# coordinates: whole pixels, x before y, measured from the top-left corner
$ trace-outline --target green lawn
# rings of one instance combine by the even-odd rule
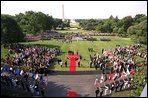
[[[101,53],[102,49],[115,48],[117,44],[118,45],[122,45],[121,46],[133,44],[135,43],[129,38],[125,38],[114,36],[94,36],[94,38],[97,38],[97,41],[94,41],[94,42],[83,40],[85,41],[74,41],[71,43],[63,43],[62,41],[58,41],[51,39],[53,40],[48,40],[27,42],[21,42],[21,44],[31,44],[43,46],[46,46],[50,48],[53,47],[57,47],[61,49],[62,51],[62,53],[55,58],[55,60],[60,59],[65,60],[65,55],[67,55],[68,51],[69,50],[73,50],[71,51],[77,50],[82,56],[81,65],[82,63],[84,67],[85,65],[85,68],[81,67],[82,68],[77,68],[77,71],[86,70],[84,71],[91,70],[95,70],[95,68],[89,68],[89,54],[88,47],[90,47],[94,48],[94,50],[93,54],[96,53],[101,55]],[[121,92],[113,92],[112,96],[110,97],[127,97],[130,92],[131,91],[123,91]],[[56,70],[65,71],[69,71],[69,67],[65,68],[66,67],[61,68],[57,63],[58,62],[54,62],[52,65],[51,69]],[[4,49],[1,45],[1,56],[2,58],[5,57],[6,54],[8,49]],[[108,42],[104,41],[100,41],[99,39],[103,37],[110,38],[111,38],[111,41]],[[143,59],[136,56],[135,57],[137,60],[137,62],[143,61]],[[17,95],[14,91],[12,94],[14,93],[15,94],[11,96],[19,96],[21,95]],[[31,96],[30,94],[22,93],[26,96]],[[141,50],[143,50],[147,49],[147,46],[144,46],[144,49]],[[5,91],[10,93],[13,91]],[[7,93],[8,95],[9,97],[9,93]],[[20,93],[22,96],[21,92]],[[5,96],[7,95],[2,95]]]
[[[99,38],[103,38],[101,36],[97,36],[99,37],[95,37],[99,40],[93,42],[84,40],[85,41],[74,41],[71,43],[63,43],[62,41],[50,40],[39,41],[27,42],[22,42],[22,44],[32,44],[41,45],[49,47],[57,47],[61,49],[62,51],[62,53],[55,58],[58,59],[56,58],[60,59],[65,60],[65,56],[68,52],[68,50],[72,50],[72,51],[76,50],[78,51],[81,56],[82,54],[82,58],[81,62],[82,66],[84,66],[87,68],[77,68],[77,71],[82,70],[94,70],[94,68],[89,69],[89,56],[90,54],[88,50],[88,47],[90,47],[94,48],[94,52],[92,54],[96,53],[101,55],[101,52],[104,47],[104,49],[113,48],[117,46],[115,45],[126,45],[133,44],[133,42],[129,39],[131,38],[123,38],[111,36],[109,38],[113,39],[112,40],[108,42],[104,41],[100,41]],[[57,63],[53,63],[52,69],[59,70],[68,70],[68,68],[61,68]]]
[[[92,54],[96,53],[101,55],[102,48],[103,49],[107,49],[116,47],[116,45],[120,45],[122,46],[131,44],[135,43],[129,38],[125,38],[114,36],[93,36],[98,39],[96,40],[98,41],[91,42],[93,41],[85,41],[87,40],[81,41],[74,41],[71,43],[63,43],[62,41],[58,41],[51,39],[53,40],[46,40],[40,41],[42,40],[37,41],[27,42],[21,42],[21,44],[32,44],[44,46],[51,47],[57,47],[61,49],[62,51],[62,53],[55,58],[55,60],[60,59],[65,60],[65,54],[66,56],[69,50],[75,51],[73,50],[77,50],[82,57],[81,64],[85,67],[77,68],[77,71],[84,70],[96,70],[93,68],[89,68],[89,56],[90,54],[88,50],[88,47],[90,47],[94,48],[94,52]],[[58,62],[54,62],[51,67],[51,69],[64,71],[65,70],[69,70],[69,68],[62,68],[56,63]],[[6,54],[8,49],[4,49],[1,45],[1,56],[2,58],[5,57]],[[102,37],[111,38],[111,41],[108,42],[104,41],[100,41],[100,37],[101,39]],[[137,62],[142,61],[140,57],[137,61]],[[137,56],[136,58],[138,58]]]
[[[7,53],[8,49],[4,49],[3,45],[2,47],[1,45],[1,58],[5,58],[5,56]]]
[[[112,93],[111,97],[128,97],[130,93],[130,90],[125,90],[127,91],[114,92]]]

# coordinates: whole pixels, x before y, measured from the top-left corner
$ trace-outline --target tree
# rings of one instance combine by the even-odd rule
[[[124,34],[124,28],[122,27],[118,29],[118,33],[120,34]]]
[[[148,18],[143,14],[138,14],[133,18],[133,22],[135,22],[132,24],[136,25],[144,20],[146,19],[144,18]]]
[[[1,43],[3,44],[12,43],[16,43],[23,40],[24,36],[25,36],[22,32],[21,28],[20,27],[17,23],[13,18],[12,16],[8,15],[6,15],[2,14],[1,17]]]
[[[117,27],[119,21],[117,15],[115,19],[112,15],[108,18],[110,19],[105,19],[100,22],[99,23],[96,27],[97,32],[98,31],[110,33],[113,32],[117,32],[118,28],[117,29],[118,25]],[[100,23],[101,23],[101,24],[100,25]],[[115,29],[114,30],[114,28],[115,28]]]
[[[105,21],[101,20],[96,27],[96,31],[101,32],[105,32],[104,27],[103,26],[104,22]]]
[[[63,31],[66,26],[64,22],[63,21],[60,25],[60,27]]]
[[[69,18],[66,22],[65,20],[65,25],[66,27],[70,27],[70,20]]]
[[[97,26],[100,21],[99,19],[83,19],[79,20],[75,20],[79,22],[80,27],[84,29],[85,30],[95,30]]]
[[[68,29],[70,26],[70,20],[65,20],[67,21],[62,21],[61,24],[58,25],[60,26],[62,30],[65,30],[63,29],[67,27]]]
[[[127,32],[129,36],[130,37],[136,42],[144,44],[147,44],[147,20],[143,20],[145,21],[141,22],[138,24],[134,26],[130,26],[127,31]]]
[[[15,20],[16,18],[16,20],[20,26],[22,28],[23,32],[27,33],[36,34],[36,33],[48,30],[51,30],[53,27],[54,21],[52,17],[41,12],[26,11],[25,14],[19,13],[21,14],[16,15]]]
[[[106,21],[103,26],[103,27],[105,30],[105,32],[110,33],[112,32],[112,26],[110,21],[108,20],[106,20]]]
[[[54,21],[53,28],[56,29],[57,27],[61,27],[60,26],[63,22],[62,23],[62,19],[55,18]]]
[[[131,16],[127,16],[123,18],[122,21],[123,25],[122,25],[125,33],[126,31],[127,33],[127,29],[132,25],[133,20]]]
[[[118,27],[114,27],[116,28],[113,28],[113,32],[116,33],[118,33]]]

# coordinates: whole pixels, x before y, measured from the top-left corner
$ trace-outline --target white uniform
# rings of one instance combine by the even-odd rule
[[[98,79],[96,78],[94,85],[97,85],[98,83]]]
[[[100,81],[100,83],[103,83],[104,79],[103,75],[102,74]]]

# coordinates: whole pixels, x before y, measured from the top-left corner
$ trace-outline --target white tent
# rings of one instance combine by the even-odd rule
[[[147,97],[147,84],[146,84],[140,96],[141,97]]]

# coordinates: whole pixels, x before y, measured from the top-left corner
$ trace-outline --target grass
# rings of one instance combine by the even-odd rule
[[[61,41],[53,40],[55,39],[50,40],[46,40],[40,41],[42,40],[37,41],[25,42],[21,42],[21,44],[30,44],[35,45],[46,46],[50,48],[55,47],[57,47],[61,49],[62,51],[62,53],[55,58],[55,61],[58,59],[63,59],[61,60],[65,61],[65,54],[66,56],[69,50],[75,51],[74,50],[78,51],[78,52],[82,57],[81,63],[83,67],[77,68],[77,71],[86,70],[95,70],[95,68],[89,68],[89,56],[90,54],[88,50],[88,47],[91,47],[95,50],[91,53],[93,54],[95,53],[101,55],[102,49],[104,49],[115,48],[117,44],[118,45],[122,45],[121,46],[133,44],[135,43],[129,38],[124,38],[116,36],[93,36],[98,39],[96,40],[98,41],[91,42],[93,41],[85,41],[87,40],[81,41],[74,41],[71,43],[64,43]],[[51,65],[51,69],[56,70],[66,71],[70,69],[65,67],[61,68],[57,63],[57,62],[53,62],[52,67]],[[4,49],[1,45],[1,56],[2,58],[5,57],[5,53],[6,54],[8,49]],[[100,41],[100,37],[101,38],[104,37],[111,38],[111,41],[107,42],[108,41]],[[139,58],[137,61],[139,62],[144,60]],[[135,57],[136,59],[139,57]],[[68,63],[69,65],[69,61],[68,59]]]
[[[82,57],[81,63],[83,67],[84,66],[87,68],[77,68],[77,71],[86,70],[96,70],[93,68],[89,68],[89,56],[90,54],[88,50],[88,47],[92,47],[94,49],[94,53],[93,51],[92,54],[96,53],[101,55],[102,48],[103,49],[107,49],[116,47],[116,45],[122,45],[120,46],[132,44],[134,43],[129,39],[131,38],[122,38],[114,36],[107,37],[109,38],[113,39],[112,40],[108,42],[104,41],[101,41],[98,39],[104,37],[102,36],[95,36],[97,39],[98,40],[93,42],[91,41],[85,41],[87,40],[81,41],[74,41],[71,43],[63,43],[62,41],[58,41],[51,39],[53,40],[46,40],[40,41],[42,40],[37,41],[27,42],[21,42],[21,44],[30,44],[35,45],[46,46],[50,48],[55,47],[57,47],[61,49],[62,51],[62,53],[55,58],[55,60],[60,59],[65,60],[65,54],[66,56],[69,50],[75,51],[73,50],[75,50],[79,52],[79,53]],[[51,69],[58,70],[70,70],[67,68],[62,68],[56,63],[58,62],[54,62],[52,67],[51,68]],[[2,46],[1,49],[1,56],[4,57],[7,52],[7,49],[4,49]],[[69,60],[68,63],[69,65]]]
[[[128,97],[130,93],[130,90],[124,90],[126,91],[117,92],[113,92],[111,97]]]
[[[88,47],[90,47],[94,48],[94,52],[92,54],[96,53],[101,55],[101,52],[103,48],[105,49],[112,48],[116,47],[117,44],[123,46],[121,45],[126,45],[133,44],[133,42],[129,39],[131,38],[123,38],[110,36],[109,38],[110,38],[113,40],[108,42],[104,41],[100,41],[99,38],[102,38],[99,36],[97,37],[95,37],[99,40],[97,41],[93,41],[95,42],[89,41],[85,41],[87,40],[81,41],[74,41],[71,43],[63,43],[62,41],[50,40],[38,41],[28,42],[24,42],[21,44],[33,44],[45,46],[50,47],[57,47],[61,49],[62,51],[62,53],[56,57],[56,59],[60,59],[65,60],[65,55],[67,55],[68,51],[71,50],[73,51],[76,50],[78,51],[81,56],[82,54],[82,58],[81,62],[82,66],[86,66],[86,68],[77,68],[78,72],[80,70],[94,70],[94,68],[92,69],[89,68],[89,56],[90,54],[88,50]],[[61,68],[57,63],[57,61],[52,68],[52,69],[59,70],[68,70],[68,68]]]
[[[77,68],[77,72],[78,71],[86,70],[84,71],[91,70],[95,70],[95,68],[89,68],[89,56],[88,47],[90,47],[94,48],[94,52],[92,54],[96,53],[101,55],[101,50],[104,49],[115,48],[117,44],[118,45],[122,45],[121,46],[133,44],[135,43],[129,38],[123,38],[115,36],[94,36],[94,38],[97,38],[97,41],[92,42],[90,41],[73,41],[73,42],[69,44],[70,43],[64,43],[61,41],[52,40],[48,40],[40,41],[42,40],[37,41],[27,42],[21,42],[21,44],[30,44],[35,45],[46,46],[50,48],[55,47],[57,47],[61,49],[62,51],[62,53],[55,58],[55,60],[60,59],[65,60],[65,55],[67,55],[68,50],[73,50],[71,51],[77,50],[82,56],[81,64],[87,68]],[[15,91],[5,90],[1,90],[1,96],[15,96],[13,97],[20,96],[30,96],[32,95],[22,92],[21,91],[16,93]],[[125,97],[129,96],[130,92],[128,89],[127,91],[117,92],[115,93],[114,91],[111,97]],[[57,63],[58,62],[54,62],[52,65],[51,69],[56,70],[65,71],[69,71],[69,70],[68,66],[66,69],[65,67],[61,68]],[[8,49],[4,49],[1,45],[1,57],[4,58],[6,54]],[[98,40],[103,37],[110,38],[111,38],[111,42],[110,40],[109,42],[103,41]],[[138,61],[137,62],[143,61],[144,60],[138,57],[136,57],[134,58]],[[68,30],[72,32],[76,31],[80,32],[80,30]],[[147,46],[143,46],[145,47],[141,49],[141,50],[145,50],[146,47],[147,50]],[[63,31],[61,32],[63,33],[69,31],[67,30]],[[81,30],[84,32],[86,31]],[[69,62],[68,63],[69,65]]]
[[[7,53],[8,49],[5,49],[2,45],[1,47],[1,58],[5,58],[5,56]]]

